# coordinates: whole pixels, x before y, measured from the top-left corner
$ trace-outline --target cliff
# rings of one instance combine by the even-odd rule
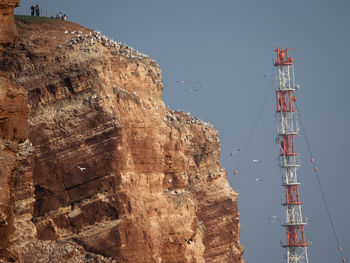
[[[4,1],[0,1],[0,54],[6,46],[8,46],[15,40],[18,35],[16,27],[14,21],[14,8],[18,6],[20,0],[8,0]]]
[[[4,261],[33,262],[237,262],[243,262],[242,256],[243,250],[239,242],[239,214],[237,208],[237,194],[230,187],[219,161],[220,145],[217,134],[212,126],[187,114],[168,109],[162,100],[162,88],[161,72],[156,62],[144,54],[76,24],[52,19],[33,19],[21,18],[16,21],[19,37],[13,44],[5,49],[0,61],[0,130],[0,168],[0,256]]]

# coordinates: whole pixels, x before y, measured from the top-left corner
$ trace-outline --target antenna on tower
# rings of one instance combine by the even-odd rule
[[[276,111],[278,120],[277,139],[278,144],[279,164],[282,177],[282,185],[285,190],[285,201],[281,204],[286,207],[285,219],[282,224],[286,229],[286,243],[281,245],[287,249],[287,263],[308,263],[307,249],[310,244],[306,242],[304,232],[304,227],[307,223],[303,220],[301,208],[303,202],[300,201],[299,192],[299,183],[297,179],[297,170],[300,166],[300,154],[295,152],[295,144],[294,140],[299,131],[297,119],[297,111],[295,107],[296,97],[293,93],[300,87],[295,85],[294,81],[293,58],[288,55],[289,48],[275,48],[276,56],[273,62],[274,66],[278,68],[279,86],[276,87]]]

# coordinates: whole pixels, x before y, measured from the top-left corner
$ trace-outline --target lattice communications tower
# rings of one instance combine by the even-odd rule
[[[308,263],[307,249],[309,245],[305,240],[304,231],[304,226],[307,224],[303,220],[301,208],[302,204],[299,197],[299,184],[297,178],[297,170],[300,165],[300,154],[295,152],[295,146],[294,141],[299,131],[297,121],[297,112],[294,104],[296,100],[294,93],[299,87],[295,85],[294,78],[293,59],[288,54],[288,49],[275,48],[276,57],[273,61],[274,65],[278,68],[279,81],[279,85],[276,89],[276,109],[278,121],[278,144],[279,164],[282,177],[282,185],[285,190],[285,200],[282,204],[286,209],[285,218],[282,224],[286,229],[286,243],[281,245],[287,249],[287,263]]]

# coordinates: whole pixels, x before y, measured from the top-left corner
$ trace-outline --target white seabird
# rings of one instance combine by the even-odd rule
[[[79,166],[76,167],[79,168],[81,171],[82,172],[88,168],[81,167]]]

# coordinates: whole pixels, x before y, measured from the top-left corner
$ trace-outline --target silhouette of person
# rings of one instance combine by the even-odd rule
[[[39,5],[36,5],[35,9],[36,13],[36,16],[40,16],[40,10]]]
[[[31,16],[34,16],[35,9],[33,5],[32,5],[30,9],[31,11]]]

